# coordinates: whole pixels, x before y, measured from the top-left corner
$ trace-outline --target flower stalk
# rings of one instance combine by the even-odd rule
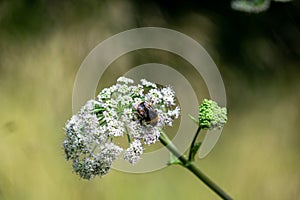
[[[161,132],[161,134],[159,138],[160,142],[176,157],[177,157],[180,162],[181,162],[181,166],[182,166],[187,169],[195,175],[199,179],[204,182],[205,186],[206,185],[222,198],[222,199],[226,200],[230,200],[234,199],[232,198],[223,190],[215,183],[203,173],[200,169],[195,166],[193,162],[188,159],[183,155],[180,154],[176,147],[164,132]]]
[[[199,126],[196,132],[196,134],[195,134],[191,144],[190,147],[188,159],[189,161],[193,161],[194,159],[194,157],[199,148],[201,144],[202,143],[196,143],[197,138],[201,130],[201,126]]]

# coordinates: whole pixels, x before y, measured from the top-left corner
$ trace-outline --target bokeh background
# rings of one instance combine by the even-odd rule
[[[206,158],[196,161],[203,171],[236,199],[267,199],[278,200],[282,199],[297,200],[300,195],[300,136],[299,132],[300,110],[300,4],[298,0],[287,3],[273,2],[267,11],[258,14],[238,12],[230,9],[230,1],[143,1],[133,0],[129,1],[115,0],[100,1],[15,0],[5,0],[0,2],[0,200],[71,199],[101,199],[105,200],[124,199],[219,199],[213,192],[186,170],[178,166],[172,166],[155,172],[143,174],[129,174],[113,170],[106,176],[89,181],[82,180],[72,172],[71,163],[66,162],[61,145],[64,139],[64,124],[72,114],[72,90],[77,71],[82,61],[98,43],[111,36],[128,29],[147,26],[155,26],[173,29],[188,35],[204,46],[216,63],[221,73],[226,87],[228,104],[228,122],[215,148]],[[130,53],[117,60],[105,73],[104,81],[99,84],[100,88],[115,82],[115,78],[124,73],[133,66],[150,62],[157,62],[172,66],[184,72],[196,89],[200,77],[195,75],[188,63],[171,54],[156,50],[143,50]]]

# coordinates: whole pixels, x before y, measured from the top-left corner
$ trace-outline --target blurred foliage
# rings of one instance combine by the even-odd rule
[[[235,10],[242,11],[240,12],[258,13],[263,12],[269,9],[271,2],[271,0],[233,0],[231,3],[231,8]],[[275,1],[284,2],[288,2],[292,0],[273,0]]]
[[[218,65],[224,81],[228,97],[228,122],[218,143],[209,156],[202,160],[197,160],[197,164],[215,181],[236,199],[298,199],[300,194],[299,150],[300,140],[298,128],[300,117],[299,107],[300,93],[299,69],[300,61],[300,1],[293,1],[286,3],[272,2],[268,11],[256,14],[245,13],[232,10],[229,1],[169,1],[165,0],[141,1],[136,0],[126,1],[117,0],[105,1],[96,0],[86,1],[12,0],[0,2],[0,137],[0,154],[2,155],[0,165],[0,199],[119,199],[184,199],[188,198],[219,199],[212,192],[188,172],[176,166],[147,174],[127,174],[115,171],[104,177],[90,182],[78,179],[76,175],[71,173],[71,166],[65,162],[61,144],[64,137],[64,123],[71,115],[72,89],[77,70],[85,57],[98,43],[115,34],[128,29],[146,26],[156,26],[170,28],[189,35],[203,45]],[[153,50],[145,50],[131,53],[118,59],[105,73],[105,77],[98,87],[108,86],[117,77],[135,65],[150,62],[159,62],[172,66],[184,74],[203,97],[208,97],[205,85],[189,64],[172,54]]]

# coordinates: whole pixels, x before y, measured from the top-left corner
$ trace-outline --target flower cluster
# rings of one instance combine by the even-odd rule
[[[245,0],[233,0],[231,3],[231,8],[235,10],[252,13],[259,13],[267,10],[270,6],[271,0],[251,0],[253,1]]]
[[[160,131],[167,126],[172,126],[173,120],[179,117],[180,109],[176,104],[175,99],[175,94],[172,88],[168,86],[164,87],[159,87],[155,84],[143,79],[141,80],[141,84],[133,85],[133,80],[124,77],[120,77],[115,85],[108,88],[104,88],[99,94],[95,100],[90,100],[81,108],[79,112],[68,121],[65,128],[66,138],[63,144],[67,160],[72,160],[74,172],[84,179],[90,179],[96,176],[101,176],[108,173],[114,160],[118,158],[121,153],[124,152],[124,159],[133,164],[137,162],[142,154],[144,149],[144,144],[148,145],[156,143],[160,135]],[[115,141],[116,138],[127,136],[129,142],[128,147],[124,149]],[[143,112],[139,111],[141,108]]]
[[[210,129],[208,130],[217,129],[215,128],[219,129],[223,127],[227,121],[227,110],[224,106],[224,108],[219,107],[217,103],[211,100],[204,99],[202,103],[199,107],[199,126],[204,129]]]

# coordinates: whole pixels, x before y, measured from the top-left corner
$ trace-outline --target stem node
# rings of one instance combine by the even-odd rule
[[[224,200],[233,200],[233,198],[232,198],[216,184],[211,180],[201,171],[195,166],[193,162],[192,162],[184,156],[179,153],[176,147],[168,137],[162,130],[159,139],[162,144],[176,157],[181,161],[183,167],[184,167],[194,174],[196,176],[202,181],[203,181],[205,185],[206,185],[211,189]]]

